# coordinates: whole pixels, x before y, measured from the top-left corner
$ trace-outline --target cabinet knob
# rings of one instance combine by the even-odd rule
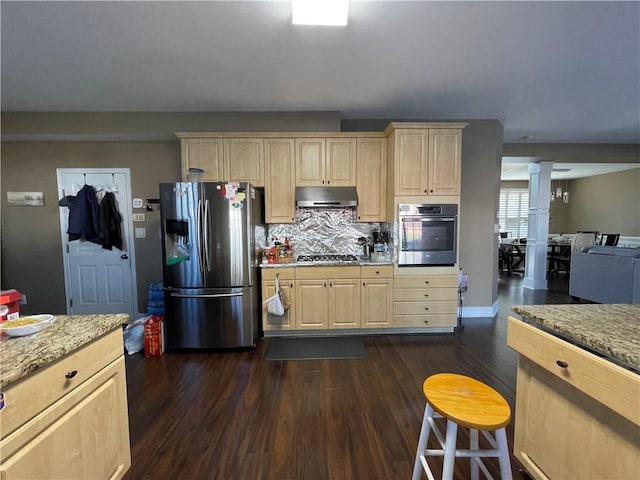
[[[430,322],[428,320],[424,320],[424,323],[427,324]]]
[[[327,285],[325,281],[324,285],[325,289]]]
[[[293,283],[291,283],[290,286],[290,288],[293,288]]]
[[[70,379],[74,378],[77,374],[78,372],[77,370],[73,370],[73,371],[68,372],[65,374],[65,378]]]
[[[556,363],[560,368],[566,368],[568,367],[568,363],[564,361],[560,360],[557,360]]]
[[[327,184],[330,184],[330,181],[327,181]]]
[[[424,307],[426,308],[424,309],[428,311],[430,309],[428,307]]]
[[[433,189],[432,190],[431,188],[430,193],[433,193]]]
[[[332,287],[332,282],[330,282],[329,286]]]
[[[427,193],[427,190],[425,188],[424,193]]]
[[[429,281],[425,281],[425,284],[429,284]]]
[[[429,294],[426,294],[423,296],[428,297],[429,297]]]
[[[364,281],[362,285],[364,286],[362,287],[366,286],[366,284]]]
[[[381,273],[378,271],[376,271],[376,274],[378,275]]]

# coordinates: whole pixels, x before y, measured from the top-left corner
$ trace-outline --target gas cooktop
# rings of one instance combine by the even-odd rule
[[[322,254],[315,255],[301,255],[297,257],[296,262],[322,263],[336,263],[353,262],[357,262],[358,258],[353,255]]]

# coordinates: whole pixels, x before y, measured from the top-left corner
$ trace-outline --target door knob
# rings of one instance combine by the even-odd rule
[[[125,253],[124,252],[121,256],[121,259],[125,259],[125,260],[129,258],[127,254]]]

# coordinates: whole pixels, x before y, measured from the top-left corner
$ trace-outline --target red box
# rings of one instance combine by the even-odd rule
[[[154,357],[161,356],[165,350],[165,341],[164,316],[156,315],[152,315],[145,321],[144,328],[144,341],[145,357]]]
[[[9,310],[5,315],[0,316],[0,322],[7,320],[15,319],[19,317],[19,308],[21,295],[20,292],[14,289],[0,291],[0,304],[7,306]]]

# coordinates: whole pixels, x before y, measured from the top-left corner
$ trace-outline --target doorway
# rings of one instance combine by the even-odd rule
[[[127,313],[132,319],[138,315],[133,234],[131,213],[132,209],[131,196],[130,170],[126,168],[93,168],[89,169],[71,168],[57,168],[58,195],[61,199],[67,196],[76,196],[85,185],[93,186],[100,200],[107,192],[113,193],[117,208],[122,218],[121,228],[122,250],[114,247],[110,250],[84,239],[70,241],[67,233],[69,225],[69,207],[60,207],[60,220],[67,314],[72,315]]]

